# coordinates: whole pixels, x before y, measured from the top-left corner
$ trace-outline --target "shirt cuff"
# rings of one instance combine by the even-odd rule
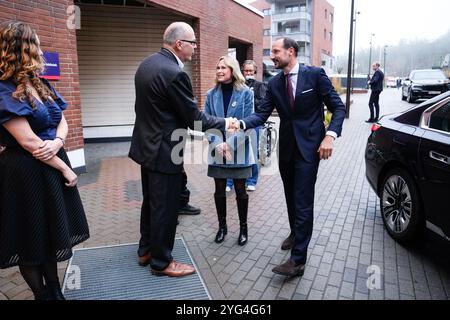
[[[229,118],[225,118],[225,130],[226,132],[229,128],[230,123],[230,119]]]
[[[240,121],[240,125],[241,129],[246,130],[246,125],[244,121],[242,120],[238,120]]]
[[[328,131],[327,130],[326,135],[333,137],[334,139],[338,139],[336,138],[338,137],[336,132],[332,131]]]

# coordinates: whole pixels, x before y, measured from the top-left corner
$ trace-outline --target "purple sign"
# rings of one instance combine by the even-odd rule
[[[45,65],[45,69],[41,77],[50,80],[59,80],[60,78],[60,72],[59,55],[58,53],[46,52],[44,52]]]

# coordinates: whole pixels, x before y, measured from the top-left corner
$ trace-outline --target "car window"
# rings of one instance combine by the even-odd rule
[[[438,71],[417,71],[413,73],[411,78],[414,80],[444,80],[446,79],[445,76],[442,72]]]
[[[430,117],[430,123],[429,128],[438,130],[446,132],[450,132],[450,102],[449,102],[432,113]]]

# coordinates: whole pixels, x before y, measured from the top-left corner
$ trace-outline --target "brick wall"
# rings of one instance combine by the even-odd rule
[[[203,106],[207,90],[214,85],[216,63],[219,57],[227,54],[229,37],[251,45],[247,57],[255,60],[258,65],[262,65],[262,46],[263,38],[262,34],[263,18],[232,0],[182,0],[178,1],[168,0],[146,0],[150,4],[178,14],[193,17],[195,30],[198,41],[198,47],[193,58],[194,63],[192,76],[195,96],[199,99],[199,104]],[[83,148],[83,135],[81,115],[76,36],[75,30],[69,30],[66,25],[68,17],[66,13],[67,7],[73,4],[73,0],[48,0],[44,1],[24,0],[0,1],[0,21],[9,20],[23,21],[30,24],[37,32],[41,40],[43,51],[58,52],[60,56],[61,72],[61,80],[52,82],[57,90],[66,98],[70,105],[69,109],[65,113],[69,126],[69,134],[66,145],[69,150]]]
[[[312,42],[312,65],[321,66],[321,62],[322,60],[321,55],[322,51],[326,52],[328,55],[332,56],[332,46],[333,42],[330,39],[330,32],[333,32],[333,23],[330,22],[330,13],[334,15],[334,8],[325,0],[314,0],[313,3],[313,19]],[[324,35],[324,30],[327,29],[326,34],[327,34],[325,39]],[[327,17],[325,17],[325,9],[327,12]]]
[[[66,145],[67,150],[73,150],[83,148],[83,138],[81,118],[79,82],[78,73],[78,65],[75,30],[69,30],[66,25],[67,17],[66,11],[68,6],[74,3],[70,0],[37,1],[29,0],[9,0],[5,1],[0,1],[0,21],[11,20],[24,22],[29,24],[36,30],[41,42],[43,51],[58,52],[59,54],[61,69],[61,81],[50,81],[69,103],[69,107],[64,113],[69,125],[69,133]]]

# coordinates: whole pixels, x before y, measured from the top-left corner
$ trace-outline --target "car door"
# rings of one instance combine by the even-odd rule
[[[423,178],[421,181],[424,206],[428,222],[428,227],[443,236],[450,237],[450,151],[450,98],[446,98],[448,99],[424,112],[421,125],[424,131],[419,148],[419,159],[421,163]]]

